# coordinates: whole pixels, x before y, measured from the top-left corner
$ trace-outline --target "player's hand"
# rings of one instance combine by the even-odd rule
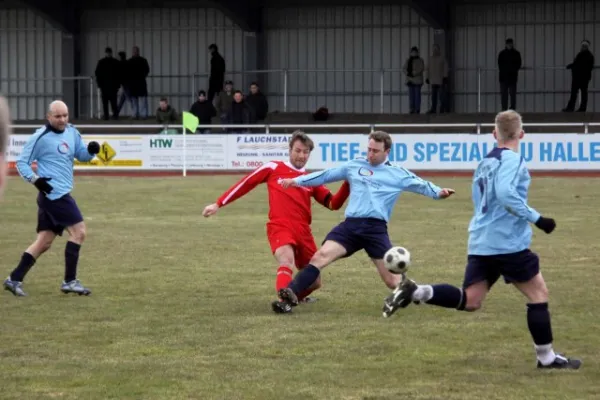
[[[99,153],[100,151],[100,146],[98,142],[93,141],[89,143],[87,149],[89,154],[91,155],[95,155]]]
[[[288,179],[282,179],[280,182],[280,184],[283,188],[287,188],[297,186],[297,184],[294,179],[286,178]]]
[[[547,234],[551,234],[549,233],[553,232],[556,227],[556,223],[554,219],[550,218],[546,218],[542,216],[540,216],[540,218],[535,222],[535,226],[540,229],[544,231]]]
[[[204,208],[202,215],[207,218],[217,213],[217,212],[219,208],[218,204],[214,203],[214,204],[209,205]]]
[[[53,179],[51,178],[47,178],[39,177],[34,181],[34,185],[39,191],[43,193],[48,194],[53,190],[53,186],[52,186],[47,182]]]
[[[449,197],[455,193],[455,190],[453,189],[447,188],[443,188],[438,194],[438,195],[440,199],[444,199]]]

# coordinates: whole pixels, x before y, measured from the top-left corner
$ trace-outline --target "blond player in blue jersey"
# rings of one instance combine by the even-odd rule
[[[409,279],[405,280],[400,288],[386,299],[383,308],[384,316],[391,316],[397,309],[407,307],[411,302],[422,303],[463,311],[475,311],[480,308],[487,294],[498,279],[502,276],[506,284],[511,284],[527,298],[527,324],[534,343],[538,368],[559,369],[578,369],[582,364],[580,360],[563,356],[554,352],[552,328],[548,306],[548,290],[541,273],[538,255],[530,250],[532,235],[531,223],[548,235],[555,230],[556,224],[554,220],[543,216],[528,204],[528,190],[531,180],[525,161],[518,153],[519,143],[524,136],[521,117],[517,112],[510,110],[496,115],[494,135],[497,145],[479,164],[474,174],[472,186],[472,199],[474,211],[469,227],[468,254],[462,289],[448,284],[420,285]]]

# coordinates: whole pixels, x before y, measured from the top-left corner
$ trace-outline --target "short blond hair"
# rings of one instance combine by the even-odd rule
[[[0,156],[3,157],[7,149],[8,144],[11,133],[11,123],[10,110],[6,98],[0,96]]]
[[[495,129],[499,140],[506,141],[512,140],[518,138],[522,130],[522,119],[521,115],[517,112],[513,110],[506,110],[508,111],[503,111],[497,114],[495,120]]]
[[[312,139],[304,132],[300,130],[297,130],[293,132],[292,137],[289,142],[289,147],[290,151],[293,147],[293,146],[296,141],[300,141],[303,144],[308,147],[311,152],[314,150],[314,143]]]
[[[392,140],[390,135],[386,132],[382,131],[375,131],[371,133],[370,132],[368,139],[371,140],[371,139],[375,141],[375,142],[384,143],[384,150],[388,150],[391,149],[392,144]]]

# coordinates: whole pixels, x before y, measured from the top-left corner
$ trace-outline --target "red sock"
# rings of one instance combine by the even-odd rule
[[[279,292],[279,290],[288,287],[289,283],[293,280],[293,272],[291,268],[285,265],[280,265],[277,271],[276,282],[276,291]]]

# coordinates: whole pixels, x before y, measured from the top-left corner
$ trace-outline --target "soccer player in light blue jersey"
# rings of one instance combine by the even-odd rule
[[[319,278],[321,270],[338,259],[350,256],[356,252],[364,249],[375,265],[384,283],[392,290],[402,286],[400,275],[393,274],[386,269],[383,260],[385,254],[392,246],[388,233],[387,225],[390,219],[393,207],[401,193],[405,191],[416,193],[435,199],[443,199],[452,195],[454,190],[441,188],[416,176],[406,169],[394,166],[389,162],[388,157],[392,144],[392,140],[389,134],[380,131],[369,134],[367,158],[358,158],[338,167],[290,179],[283,179],[281,183],[283,187],[297,186],[310,187],[332,182],[347,180],[350,186],[349,203],[345,212],[346,219],[327,235],[322,246],[315,254],[308,265],[299,272],[289,286],[279,291],[280,307],[274,312],[283,313],[291,312],[293,306],[298,305],[298,295],[308,288]]]
[[[400,290],[390,295],[384,302],[384,316],[390,316],[399,308],[407,307],[411,302],[428,304],[465,311],[475,311],[479,309],[492,286],[502,276],[506,284],[513,284],[527,299],[527,323],[534,342],[538,368],[579,369],[581,360],[567,358],[555,353],[552,346],[553,338],[548,303],[548,290],[540,272],[539,257],[529,249],[532,236],[531,223],[549,235],[556,228],[554,219],[544,217],[537,211],[528,205],[528,189],[531,179],[523,157],[518,154],[519,142],[524,136],[521,117],[517,112],[510,110],[497,114],[493,135],[498,144],[479,164],[474,174],[472,188],[472,197],[474,213],[469,226],[468,254],[462,289],[448,284],[426,285],[417,285],[411,280]]]
[[[85,237],[86,229],[83,217],[74,199],[70,194],[73,187],[73,169],[74,159],[84,162],[91,161],[100,150],[98,142],[91,142],[86,146],[78,130],[68,122],[69,115],[67,105],[61,101],[55,101],[50,104],[47,116],[48,124],[37,130],[27,142],[17,163],[18,172],[25,181],[32,184],[39,192],[37,200],[38,208],[37,238],[22,255],[20,262],[3,284],[4,288],[17,296],[25,296],[22,286],[23,279],[41,255],[48,250],[56,237],[66,229],[69,235],[65,250],[65,276],[60,290],[64,293],[76,293],[80,295],[88,295],[92,292],[77,279],[77,269],[80,249]],[[33,172],[32,165],[33,161],[37,161],[37,171]]]

